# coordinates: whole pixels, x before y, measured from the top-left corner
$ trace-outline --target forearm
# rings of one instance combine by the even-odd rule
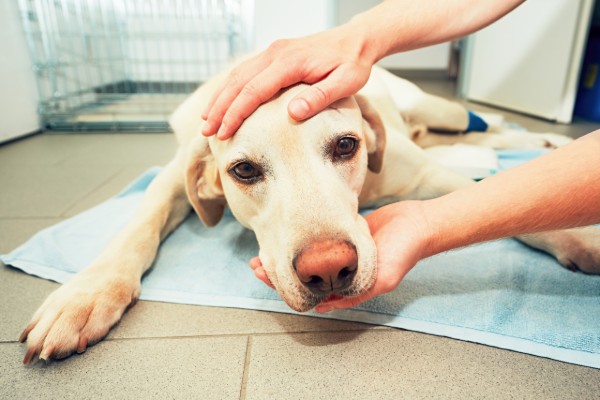
[[[375,62],[388,55],[395,53],[433,45],[465,36],[494,22],[525,1],[523,0],[387,0],[377,6],[356,16],[349,22],[339,28],[345,29],[356,38],[363,38],[365,50],[365,56]]]
[[[423,212],[427,219],[429,230],[428,244],[425,256],[474,243],[522,234],[600,223],[600,131],[596,131],[548,154],[517,167],[485,179],[469,187],[423,203]]]

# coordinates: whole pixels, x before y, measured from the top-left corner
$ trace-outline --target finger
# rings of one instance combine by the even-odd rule
[[[259,257],[253,257],[250,261],[249,263],[251,268],[254,270],[259,267],[262,267],[262,262],[261,262]]]
[[[301,75],[291,70],[289,65],[284,66],[278,63],[274,63],[266,69],[247,82],[237,95],[231,102],[224,115],[217,134],[218,138],[224,140],[229,138],[234,135],[245,119],[249,116],[262,104],[269,100],[282,89],[298,82],[301,80]]]
[[[250,260],[250,267],[254,270],[255,274],[256,277],[272,288],[275,289],[264,269],[259,257],[255,257]]]
[[[262,281],[267,285],[273,289],[275,289],[273,284],[271,282],[267,275],[265,270],[261,267],[260,267],[255,270],[255,276]]]
[[[213,93],[209,102],[202,113],[202,116],[206,121],[202,129],[203,135],[208,136],[216,133],[227,110],[233,101],[243,89],[246,84],[263,71],[268,68],[270,63],[269,59],[261,54],[245,61],[237,67],[232,70],[227,77]]]
[[[330,73],[326,78],[312,85],[300,93],[291,100],[288,106],[288,112],[293,119],[300,121],[312,117],[334,102],[342,98],[354,94],[366,83],[366,79],[359,74],[355,69],[344,65],[341,65]]]
[[[206,116],[204,118],[206,122],[203,124],[201,132],[203,136],[210,136],[216,134],[221,124],[222,119],[228,107],[243,87],[244,86],[237,83],[232,83],[228,86],[224,86],[218,90],[215,91],[211,100],[211,105],[207,109]]]

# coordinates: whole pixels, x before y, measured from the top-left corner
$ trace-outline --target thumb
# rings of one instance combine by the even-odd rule
[[[288,106],[288,112],[292,118],[298,121],[310,118],[318,113],[335,101],[334,95],[324,80],[304,90],[298,95],[291,100]]]
[[[352,79],[356,74],[341,66],[334,70],[324,79],[312,85],[301,92],[292,99],[288,105],[288,113],[295,120],[300,121],[312,117],[327,107],[334,102],[340,99],[354,94],[363,86],[365,82],[359,79]]]

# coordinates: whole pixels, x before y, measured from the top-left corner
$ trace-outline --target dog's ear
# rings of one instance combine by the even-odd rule
[[[379,114],[364,96],[360,95],[354,95],[355,99],[361,111],[363,118],[364,131],[367,145],[368,157],[368,168],[373,172],[377,173],[381,171],[383,164],[383,158],[386,141],[386,135],[385,128]]]
[[[218,170],[213,156],[208,143],[208,139],[197,133],[197,137],[192,140],[189,144],[189,151],[187,155],[185,186],[187,196],[192,206],[204,225],[211,227],[217,224],[221,219],[223,215],[226,203]]]

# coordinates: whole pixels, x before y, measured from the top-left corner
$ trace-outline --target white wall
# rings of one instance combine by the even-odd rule
[[[254,21],[254,50],[263,50],[274,41],[278,39],[298,37],[328,29],[335,25],[334,0],[311,0],[293,1],[271,0],[255,0]]]
[[[379,64],[387,68],[398,69],[445,70],[448,66],[450,51],[450,43],[444,43],[438,45],[402,53],[391,55],[381,60]],[[336,0],[335,8],[336,10],[336,20],[339,25],[351,19],[354,15],[367,10],[379,4],[382,0]]]
[[[4,59],[0,64],[0,142],[36,131],[41,128],[37,110],[37,93],[34,74],[31,65],[24,34],[21,27],[18,9],[15,1],[0,1],[0,53]]]

